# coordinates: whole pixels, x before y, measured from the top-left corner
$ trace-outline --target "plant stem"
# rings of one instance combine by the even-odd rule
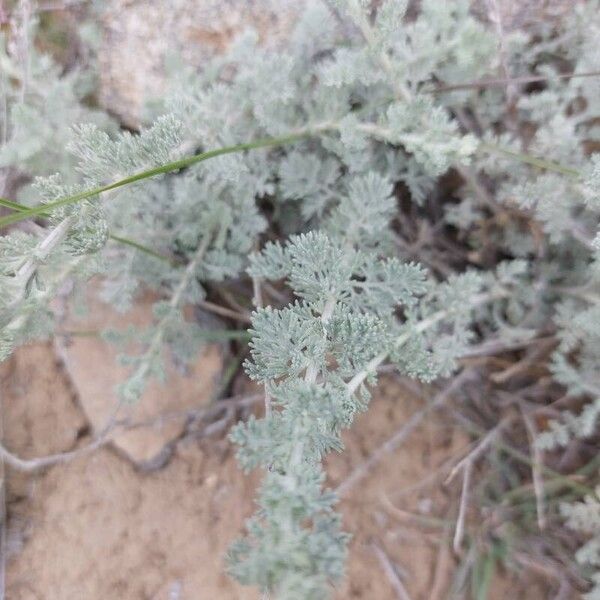
[[[555,162],[543,159],[524,153],[515,152],[498,146],[480,141],[478,150],[502,154],[545,170],[554,171],[573,178],[579,178],[581,174],[577,170],[567,167]],[[388,76],[397,98],[405,102],[413,100],[410,89],[399,81],[389,57],[385,53],[379,52],[377,57],[382,68]],[[354,16],[360,30],[367,43],[371,48],[375,48],[374,39],[374,31],[362,12]],[[372,124],[370,128],[375,135],[385,138],[382,134],[382,128]],[[597,76],[600,72],[592,72],[582,76]],[[510,78],[504,78],[501,83],[511,83]],[[363,126],[363,131],[368,131],[369,126]],[[569,77],[576,76],[576,74],[570,74]],[[467,84],[468,87],[473,84]]]
[[[211,240],[212,235],[206,235],[202,240],[197,250],[192,259],[188,264],[175,291],[169,302],[169,312],[160,320],[156,326],[156,331],[151,340],[147,350],[142,357],[140,365],[133,376],[143,380],[148,373],[153,355],[158,352],[162,343],[166,328],[172,316],[172,311],[176,310],[198,266],[202,260],[207,250]]]
[[[582,495],[594,494],[594,490],[587,486],[571,479],[567,476],[563,475],[544,465],[540,465],[540,471],[546,476],[564,484],[566,486]],[[531,467],[532,461],[530,457],[524,453],[497,439],[494,442],[494,444],[516,460]],[[465,418],[461,418],[461,422],[467,430],[476,435],[483,436],[487,433],[481,428]]]
[[[73,273],[86,257],[84,256],[77,256],[74,260],[67,264],[51,284],[46,287],[46,289],[37,296],[37,303],[40,304],[51,299],[63,281]],[[3,328],[6,331],[16,331],[26,323],[30,315],[35,309],[36,303],[26,305],[24,311],[10,320],[7,325]]]
[[[118,236],[110,233],[109,238],[117,242],[134,248],[142,252],[152,256],[158,259],[171,264],[177,264],[177,261],[159,253],[146,246],[128,238]],[[16,202],[2,198],[0,198],[0,205],[18,212],[25,212],[29,209],[25,206]]]
[[[442,320],[452,315],[453,311],[450,309],[444,309],[433,314],[420,322],[414,327],[402,334],[395,340],[394,345],[396,349],[404,345],[416,333],[421,333],[432,327]],[[364,369],[358,373],[346,384],[349,396],[353,394],[367,378],[370,374],[374,374],[378,368],[387,358],[389,354],[388,349],[378,355],[370,361]],[[487,303],[507,296],[509,292],[504,291],[491,294],[485,294],[475,297],[471,305],[472,309]]]
[[[200,153],[140,172],[110,184],[104,185],[41,205],[24,210],[14,209],[18,211],[0,219],[0,228],[32,217],[43,215],[57,208],[78,203],[83,200],[91,198],[105,192],[160,175],[176,171],[218,156],[240,152],[247,150],[289,144],[311,136],[331,127],[325,125],[314,129],[308,128],[280,137],[260,139],[255,141],[216,149]],[[4,200],[3,205],[12,208],[17,204],[9,200]]]
[[[0,206],[11,209],[11,210],[19,212],[23,212],[27,210],[27,207],[11,200],[3,198],[0,198]]]
[[[115,182],[51,202],[46,204],[28,208],[8,199],[0,198],[0,205],[15,211],[13,214],[0,218],[0,228],[4,226],[37,216],[42,216],[56,208],[73,204],[105,192],[163,174],[169,173],[215,157],[247,150],[289,144],[320,133],[337,129],[337,123],[326,123],[312,128],[307,128],[276,138],[267,138],[204,152],[187,157],[138,173]],[[553,171],[575,179],[581,176],[578,170],[544,159],[525,153],[513,151],[491,143],[479,142],[478,150],[490,153],[500,154],[517,160],[544,170]],[[384,140],[388,140],[389,134],[385,129],[375,124],[363,123],[358,127],[361,131]],[[410,97],[408,90],[402,88],[396,92],[405,100]]]
[[[148,247],[140,243],[125,237],[118,236],[114,234],[110,234],[109,236],[112,240],[121,244],[129,246],[141,252],[167,263],[173,265],[177,265],[179,261],[178,261],[160,253],[155,251]]]
[[[553,171],[572,178],[579,178],[581,175],[579,171],[552,161],[542,159],[526,153],[517,152],[492,144],[484,142],[480,142],[478,148],[481,150],[506,156],[536,167],[545,170]]]
[[[44,238],[37,246],[33,257],[24,262],[15,275],[15,280],[18,284],[17,296],[12,301],[5,309],[11,311],[27,296],[27,289],[29,284],[36,273],[39,264],[43,262],[62,241],[67,234],[72,222],[72,217],[67,217]]]
[[[434,89],[425,91],[422,93],[431,94],[435,94],[465,90],[478,89],[493,87],[502,87],[512,85],[521,85],[529,83],[544,82],[552,80],[562,80],[582,78],[587,78],[600,76],[600,71],[591,71],[589,72],[556,74],[552,76],[540,75],[513,77],[494,78],[478,80],[459,84],[447,85],[442,84],[438,87]]]

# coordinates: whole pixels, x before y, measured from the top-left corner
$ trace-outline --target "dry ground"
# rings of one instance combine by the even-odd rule
[[[141,472],[110,446],[39,474],[25,475],[8,469],[8,529],[7,600],[205,600],[258,599],[256,592],[238,587],[224,574],[223,555],[253,509],[253,491],[258,477],[244,477],[238,469],[228,440],[221,438],[180,440],[170,461],[157,471]],[[443,487],[444,466],[459,457],[469,441],[434,416],[346,494],[340,506],[346,530],[353,534],[348,575],[335,597],[376,600],[403,598],[397,584],[404,586],[412,600],[443,600],[449,590],[456,562],[449,548],[457,494],[454,485]],[[4,424],[4,445],[22,456],[32,457],[85,445],[89,440],[89,428],[75,392],[62,365],[49,344],[24,347],[0,370]],[[386,377],[368,410],[345,437],[346,452],[327,461],[330,484],[336,487],[423,404],[395,381]],[[505,573],[497,576],[491,597],[495,600],[541,600],[549,597],[539,584],[521,580]]]

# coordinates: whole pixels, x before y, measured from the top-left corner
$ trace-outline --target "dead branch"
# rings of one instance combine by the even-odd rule
[[[173,415],[161,415],[154,419],[141,422],[131,422],[127,420],[117,420],[117,415],[121,407],[120,402],[97,438],[84,447],[69,451],[31,459],[24,459],[11,452],[0,443],[0,459],[16,470],[27,472],[34,472],[57,464],[61,464],[91,453],[109,443],[117,432],[150,425]],[[208,407],[202,412],[197,409],[177,414],[192,415],[197,418],[201,415],[204,419],[211,414],[215,416],[224,409],[228,415],[234,406],[242,406],[251,404],[262,398],[262,395],[255,394],[250,396],[239,396],[220,401]],[[209,425],[207,435],[212,434],[225,428],[219,420],[219,425],[214,426],[211,430]]]
[[[346,479],[337,487],[336,491],[339,496],[343,496],[360,481],[380,462],[388,455],[396,450],[420,424],[431,411],[440,407],[447,401],[449,397],[457,391],[473,374],[471,370],[464,370],[446,387],[437,394],[433,400],[423,409],[412,415],[409,420],[370,455],[368,459],[354,469]]]
[[[387,554],[379,545],[374,543],[372,546],[373,550],[377,557],[383,570],[394,590],[398,599],[401,600],[412,600],[401,580],[393,563]]]

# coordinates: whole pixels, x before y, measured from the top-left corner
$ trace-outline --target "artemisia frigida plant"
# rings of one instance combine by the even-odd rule
[[[159,103],[163,114],[138,134],[117,133],[107,118],[82,106],[77,76],[59,77],[50,60],[34,52],[26,74],[6,41],[1,59],[12,69],[3,82],[7,101],[2,165],[40,176],[22,190],[19,201],[0,199],[8,214],[0,218],[3,227],[35,219],[44,224],[10,228],[0,240],[0,355],[6,359],[17,345],[54,332],[51,302],[69,279],[81,288],[92,275],[102,275],[101,299],[126,311],[141,289],[159,292],[151,328],[111,335],[118,341],[135,335],[145,343],[142,354],[122,357],[132,374],[119,388],[122,402],[136,402],[152,377],[165,378],[162,357],[166,346],[183,361],[192,358],[208,337],[205,328],[183,320],[182,306],[199,302],[216,282],[242,278],[288,286],[294,298],[289,305],[257,307],[252,319],[248,375],[265,386],[266,416],[236,425],[231,434],[243,469],[263,468],[256,515],[247,523],[247,535],[232,546],[227,567],[234,577],[280,599],[321,599],[343,575],[348,535],[342,531],[333,493],[327,489],[321,460],[329,450],[343,451],[340,434],[367,405],[381,365],[392,364],[404,375],[427,381],[452,375],[473,338],[491,332],[504,342],[522,341],[553,322],[562,339],[553,360],[555,377],[574,394],[599,397],[600,322],[598,248],[592,241],[600,210],[598,160],[583,148],[597,132],[592,123],[598,116],[598,83],[590,78],[561,78],[550,55],[562,52],[577,71],[592,71],[597,60],[591,34],[600,28],[596,1],[575,10],[564,30],[508,33],[499,53],[496,29],[473,16],[469,2],[424,0],[408,15],[406,0],[383,0],[375,9],[365,0],[343,0],[329,4],[315,0],[309,3],[285,46],[260,45],[256,33],[246,32],[201,70],[182,68],[174,78],[169,95]],[[396,227],[399,214],[398,191],[401,187],[418,208],[427,205],[442,176],[452,169],[465,180],[458,202],[446,207],[444,226],[467,232],[504,202],[516,202],[542,224],[548,247],[543,256],[532,252],[531,240],[507,228],[499,241],[507,260],[442,276],[408,259]],[[463,85],[501,72],[508,65],[527,74],[542,69],[548,88],[519,99],[518,113],[537,126],[529,155],[518,133],[504,129],[504,88]],[[575,435],[595,433],[599,401],[577,414],[568,413],[539,438],[543,446],[564,444]],[[597,541],[581,560],[598,566]],[[480,174],[498,188],[498,201],[480,184]],[[479,127],[464,127],[467,114],[479,114]],[[575,526],[581,505],[564,506]],[[71,139],[58,163],[56,140]],[[597,500],[589,497],[586,506],[597,513]]]

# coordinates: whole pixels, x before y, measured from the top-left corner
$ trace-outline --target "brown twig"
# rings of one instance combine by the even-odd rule
[[[233,319],[246,323],[250,323],[251,319],[250,314],[243,312],[239,312],[217,304],[205,300],[201,300],[197,303],[200,307],[210,312],[212,312],[221,316]]]
[[[445,482],[446,486],[455,477],[458,472],[473,464],[483,453],[496,437],[509,420],[505,418],[501,421],[492,429],[488,431],[485,435],[467,455],[454,466]]]
[[[4,460],[8,465],[17,470],[25,472],[32,472],[56,465],[68,462],[83,455],[88,454],[100,448],[111,441],[112,437],[119,431],[150,425],[158,420],[172,417],[174,415],[161,415],[155,419],[141,422],[117,421],[116,416],[123,403],[120,402],[97,438],[84,447],[69,451],[32,459],[24,459],[12,453],[0,443],[0,460]],[[238,396],[225,400],[220,401],[205,409],[202,416],[205,418],[212,414],[217,415],[221,410],[231,411],[234,406],[251,405],[263,396],[256,394],[249,396]],[[200,411],[197,409],[178,414],[194,415],[198,419]],[[215,427],[212,432],[209,425],[208,431],[203,431],[205,435],[214,434],[217,430],[221,430],[225,427]]]
[[[543,477],[540,468],[542,461],[541,452],[535,443],[537,436],[537,432],[534,424],[532,420],[521,405],[521,410],[524,422],[528,433],[529,441],[532,457],[532,461],[531,465],[533,484],[536,501],[536,510],[538,526],[540,530],[544,530],[546,525],[545,510],[544,485]]]
[[[248,313],[247,309],[239,303],[231,292],[223,286],[219,286],[215,288],[217,292],[225,301],[229,303],[230,307],[234,310],[240,313],[244,314]]]
[[[456,475],[461,469],[463,472],[463,477],[460,504],[459,509],[453,542],[453,548],[456,553],[460,554],[461,547],[464,533],[471,477],[474,464],[496,437],[503,426],[504,426],[508,420],[504,419],[493,429],[488,432],[484,437],[452,470],[445,483],[448,484]]]
[[[464,534],[467,506],[468,508],[468,497],[473,464],[473,460],[469,460],[463,467],[463,478],[460,503],[453,541],[453,548],[456,554],[460,554],[462,542]]]
[[[577,477],[563,475],[555,470],[540,464],[540,470],[547,476],[553,478],[556,482],[560,482],[573,491],[583,496],[591,494],[595,494],[593,488],[581,483]],[[513,419],[514,415],[506,418],[495,428],[487,432],[459,411],[454,411],[454,418],[469,432],[475,435],[482,436],[482,444],[492,434],[496,434],[498,429],[506,425]],[[495,440],[495,445],[514,459],[523,464],[531,465],[531,458],[526,454],[501,440]],[[497,436],[493,435],[494,439]]]
[[[496,215],[500,213],[506,213],[506,209],[498,204],[491,194],[480,182],[477,176],[469,167],[462,165],[456,165],[455,167],[467,184],[474,192],[478,197],[482,203],[486,206]]]
[[[419,514],[400,509],[393,504],[385,493],[380,494],[380,502],[389,514],[403,522],[414,522],[416,526],[422,527],[423,526],[438,528],[449,525],[444,520],[437,517],[433,517]]]
[[[490,375],[490,379],[495,383],[502,384],[506,382],[515,376],[527,370],[533,366],[542,362],[542,359],[557,343],[554,338],[550,338],[543,341],[538,338],[538,345],[533,348],[523,359],[517,362],[500,372]]]
[[[373,543],[372,548],[382,568],[394,590],[398,599],[401,600],[411,600],[410,596],[399,576],[397,570],[386,552],[377,544]]]
[[[471,346],[467,352],[463,354],[461,360],[504,353],[518,350],[531,345],[556,339],[554,335],[547,335],[549,336],[529,338],[512,342],[508,342],[501,340],[489,340],[476,346]]]
[[[20,471],[27,472],[31,472],[58,464],[64,463],[83,455],[92,452],[106,444],[114,434],[117,427],[117,417],[125,402],[121,399],[115,403],[110,416],[101,430],[97,438],[90,443],[85,447],[69,451],[31,459],[25,459],[21,458],[7,450],[1,443],[0,446],[0,458],[13,468]]]
[[[447,477],[447,473],[453,468],[454,460],[451,456],[425,477],[414,484],[404,487],[400,490],[394,491],[393,496],[396,499],[400,498],[412,493],[428,487],[443,477]]]
[[[472,374],[471,370],[464,370],[461,374],[456,377],[449,385],[439,392],[431,402],[423,409],[413,414],[407,422],[371,454],[368,459],[356,467],[350,474],[336,489],[338,496],[343,496],[369,473],[383,458],[396,450],[421,423],[431,410],[436,409],[443,405],[451,395],[457,391]]]
[[[17,470],[25,472],[33,472],[51,466],[67,462],[82,455],[92,452],[110,441],[110,436],[106,434],[101,436],[83,448],[32,459],[23,459],[7,450],[4,446],[0,444],[0,458],[4,461],[11,467]]]
[[[424,93],[433,94],[489,87],[500,87],[514,85],[543,82],[555,79],[570,79],[596,77],[600,75],[600,71],[591,71],[593,72],[560,74],[553,76],[525,76],[509,78],[504,77],[500,78],[485,79],[461,84],[449,85],[441,85],[435,89],[422,92]]]
[[[451,554],[449,549],[448,538],[450,528],[447,526],[445,536],[439,541],[439,547],[430,595],[430,600],[442,600],[447,589],[448,585],[448,573],[451,561]]]

